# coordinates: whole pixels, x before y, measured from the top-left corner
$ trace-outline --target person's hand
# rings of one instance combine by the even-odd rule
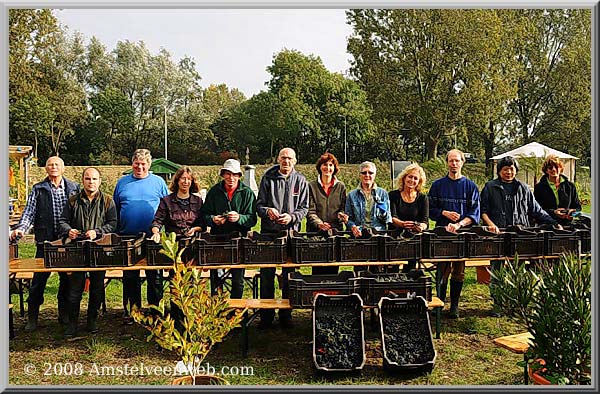
[[[568,219],[569,217],[568,212],[566,209],[562,208],[559,208],[555,210],[554,211],[555,216],[561,219]]]
[[[270,220],[274,221],[278,221],[278,220],[280,217],[281,216],[277,209],[273,208],[268,208],[267,211],[267,215]]]
[[[287,214],[289,213],[285,213],[281,215],[280,215],[278,220],[276,222],[281,225],[286,225],[290,223],[292,219],[291,215]]]
[[[446,230],[453,233],[456,233],[461,226],[459,223],[451,223],[446,226]]]
[[[417,233],[421,233],[424,229],[424,224],[416,222],[415,222],[412,228],[411,227],[411,231]]]
[[[415,227],[416,223],[413,221],[401,221],[401,227],[405,228],[406,229],[411,230]]]
[[[494,224],[487,226],[487,231],[492,232],[497,234],[500,233],[500,229]]]
[[[75,229],[71,229],[70,231],[69,229],[68,235],[69,239],[75,240],[73,239],[75,239],[79,236],[80,232],[79,230]]]
[[[185,232],[185,236],[189,237],[193,236],[196,232],[201,232],[202,230],[203,229],[199,226],[195,227],[193,227],[189,229]]]
[[[227,220],[230,222],[236,222],[239,220],[240,214],[235,211],[229,211],[227,215]]]
[[[358,237],[362,236],[362,233],[359,227],[355,225],[355,226],[352,227],[351,230],[354,236],[358,238]]]
[[[159,232],[156,232],[151,235],[150,239],[156,243],[160,243],[161,237]]]
[[[349,215],[348,215],[343,212],[338,212],[338,219],[343,223],[347,223],[348,221]]]
[[[92,240],[96,239],[97,235],[96,231],[94,230],[89,230],[85,233],[85,237],[91,240]]]
[[[18,230],[13,230],[10,235],[10,239],[11,241],[16,239],[17,240],[23,237],[24,236],[24,232],[21,230],[20,230],[16,229]]]
[[[454,222],[458,222],[456,221],[460,220],[460,214],[458,213],[457,212],[444,210],[443,212],[442,210],[442,215],[446,217],[450,220]]]
[[[227,218],[222,215],[215,215],[212,220],[214,224],[218,225],[222,225],[226,222]]]
[[[327,231],[331,229],[331,225],[329,223],[325,222],[324,222],[320,224],[319,225],[319,229],[323,231]]]
[[[562,225],[558,224],[557,225],[556,223],[555,228],[559,230],[563,230],[563,229]]]

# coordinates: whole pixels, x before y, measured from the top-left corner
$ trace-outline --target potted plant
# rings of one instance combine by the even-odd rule
[[[491,274],[498,280],[498,285],[492,286],[491,292],[502,311],[510,318],[526,326],[532,337],[528,351],[530,375],[540,375],[550,384],[591,384],[591,259],[577,256],[571,253],[561,255],[559,259],[551,262],[544,260],[535,268],[528,267],[515,256],[514,262],[507,261],[501,269]],[[544,381],[533,376],[533,380],[539,383]]]
[[[219,376],[198,374],[202,369],[201,364],[215,343],[221,342],[231,329],[239,326],[245,310],[233,310],[228,307],[229,295],[220,292],[212,296],[206,279],[200,277],[202,271],[180,261],[184,249],[180,250],[175,233],[170,233],[167,237],[163,232],[161,239],[163,248],[161,252],[174,261],[174,275],[170,281],[169,286],[158,306],[151,305],[147,311],[135,308],[130,312],[134,320],[150,331],[147,340],[153,339],[164,349],[175,351],[181,358],[188,375],[174,380],[172,384],[229,384]],[[178,320],[173,312],[164,307],[168,305],[175,305],[180,311]]]

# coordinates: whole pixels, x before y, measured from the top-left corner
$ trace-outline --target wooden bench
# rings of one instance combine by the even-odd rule
[[[289,299],[230,299],[228,302],[229,308],[253,310],[251,314],[247,311],[241,324],[242,330],[241,341],[242,357],[246,358],[248,354],[249,343],[248,334],[249,325],[257,318],[259,310],[268,309],[293,309]],[[444,305],[444,303],[437,297],[432,297],[432,301],[428,303],[428,309],[436,311],[436,338],[439,338],[440,320],[440,312]],[[376,308],[376,306],[365,306],[364,309],[371,309]]]
[[[29,288],[34,275],[33,272],[18,272],[8,278],[16,286],[19,297],[20,315],[22,317],[24,317],[24,289],[25,287]]]
[[[527,386],[528,382],[528,367],[527,363],[528,361],[527,352],[530,345],[530,341],[533,337],[531,333],[527,332],[522,332],[522,333],[511,335],[501,337],[493,339],[493,343],[498,346],[506,349],[516,354],[523,354],[525,363],[524,370],[524,381]]]

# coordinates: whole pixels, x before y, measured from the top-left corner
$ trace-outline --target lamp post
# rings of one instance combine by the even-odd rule
[[[345,114],[343,115],[337,115],[339,116],[337,117],[342,117],[343,116],[344,120],[344,164],[347,164],[347,118]]]
[[[166,161],[168,159],[167,154],[168,149],[167,147],[168,143],[167,138],[167,109],[165,105],[164,108],[164,157]]]

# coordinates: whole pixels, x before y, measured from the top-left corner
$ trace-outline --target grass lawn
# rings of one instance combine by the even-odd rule
[[[358,376],[321,377],[314,372],[312,357],[312,324],[310,310],[294,310],[294,328],[285,331],[278,327],[272,330],[261,331],[251,326],[249,358],[241,358],[239,331],[234,331],[210,353],[205,362],[219,370],[223,366],[252,368],[243,375],[231,375],[226,378],[234,385],[437,385],[519,385],[523,383],[522,368],[516,365],[523,357],[492,345],[492,339],[500,336],[519,333],[524,329],[503,318],[487,317],[491,304],[488,287],[476,283],[475,268],[468,268],[461,303],[461,318],[452,320],[442,317],[442,337],[433,341],[437,354],[434,371],[428,375],[394,375],[383,371],[381,345],[378,331],[371,329],[367,313],[365,317],[367,364]],[[84,334],[80,339],[65,341],[62,337],[62,330],[57,322],[56,299],[58,276],[53,274],[48,283],[40,316],[41,329],[31,334],[22,331],[27,319],[19,317],[18,295],[11,295],[15,309],[16,338],[9,341],[9,385],[167,385],[173,378],[162,373],[133,373],[131,367],[138,366],[172,368],[178,360],[175,354],[160,348],[154,342],[146,342],[146,331],[137,325],[129,326],[122,324],[121,283],[114,280],[107,288],[108,313],[99,319],[100,332],[96,335]],[[33,256],[33,245],[20,242],[20,257]],[[80,324],[84,325],[88,298],[85,293]],[[310,274],[310,268],[302,268],[301,272]],[[248,288],[246,297],[252,297]],[[143,300],[146,293],[144,285]]]

